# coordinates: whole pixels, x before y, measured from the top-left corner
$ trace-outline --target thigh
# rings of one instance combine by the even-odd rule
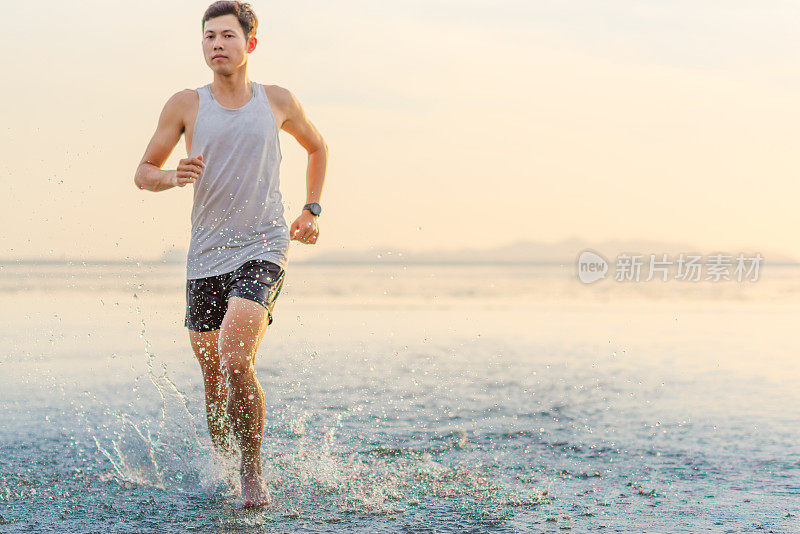
[[[220,329],[219,344],[220,360],[223,366],[243,372],[248,366],[253,365],[255,355],[268,325],[268,310],[254,301],[235,296],[231,296],[228,302],[228,308]]]
[[[277,297],[282,287],[285,271],[275,263],[264,260],[251,260],[232,273],[226,284],[227,310],[221,326],[219,343],[224,365],[240,368],[252,364],[259,345],[267,328],[273,322],[272,313]]]
[[[265,260],[251,260],[243,265],[231,274],[226,287],[227,298],[238,297],[257,303],[266,309],[267,324],[271,325],[273,321],[273,312],[277,299],[281,292],[285,275],[284,269],[272,262]]]
[[[186,312],[184,325],[191,331],[198,332],[207,332],[215,330],[219,330],[227,308],[225,290],[226,275],[220,275],[187,281],[186,290]]]

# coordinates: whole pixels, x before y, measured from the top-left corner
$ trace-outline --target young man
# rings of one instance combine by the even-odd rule
[[[256,49],[257,18],[248,4],[234,1],[214,2],[204,14],[202,48],[206,62],[213,72],[213,82],[196,90],[181,90],[166,102],[154,134],[134,175],[138,188],[156,192],[193,183],[192,235],[187,261],[187,307],[185,325],[204,378],[208,429],[216,450],[230,455],[235,449],[229,438],[231,431],[241,454],[242,497],[244,507],[268,504],[269,494],[262,484],[260,455],[265,413],[264,394],[254,372],[254,358],[267,326],[271,324],[274,305],[283,283],[290,240],[314,245],[319,233],[317,218],[328,153],[326,144],[290,91],[275,85],[260,85],[247,77],[247,58]],[[291,134],[308,152],[306,205],[289,230],[285,222],[279,183],[280,148],[278,135],[280,128]],[[161,169],[183,133],[188,154],[173,171]]]

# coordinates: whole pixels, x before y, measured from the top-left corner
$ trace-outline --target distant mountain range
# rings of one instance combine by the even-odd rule
[[[485,249],[471,249],[412,251],[387,247],[373,247],[363,250],[346,250],[321,253],[302,261],[302,263],[510,263],[540,263],[571,264],[575,262],[580,252],[589,249],[612,261],[621,253],[643,255],[649,258],[649,254],[655,254],[660,260],[662,254],[668,254],[668,258],[675,259],[680,253],[706,256],[719,253],[735,256],[743,252],[748,258],[759,252],[766,263],[798,263],[797,259],[783,253],[760,249],[744,249],[728,250],[704,249],[684,243],[637,240],[611,240],[599,242],[590,242],[577,237],[553,243],[546,243],[527,240],[522,240],[506,245]]]
[[[777,251],[757,248],[753,249],[706,249],[684,243],[643,240],[612,240],[593,242],[577,238],[572,238],[553,243],[547,243],[528,240],[520,240],[510,244],[485,249],[467,248],[452,250],[434,250],[412,251],[384,246],[375,246],[357,250],[326,251],[303,259],[291,258],[292,263],[313,264],[335,263],[374,264],[434,264],[489,263],[518,264],[539,263],[572,265],[583,250],[592,250],[612,263],[620,253],[643,255],[647,261],[650,254],[655,254],[660,261],[662,254],[668,254],[668,259],[675,260],[680,253],[706,256],[721,253],[735,256],[741,253],[750,258],[758,251],[764,259],[764,263],[779,264],[785,263],[794,264],[799,263],[796,258]],[[18,260],[4,259],[0,263],[135,263],[137,259],[123,260],[81,259],[64,260],[46,259]],[[162,253],[161,257],[155,260],[137,260],[143,263],[159,263],[180,264],[186,262],[187,250],[171,248]]]

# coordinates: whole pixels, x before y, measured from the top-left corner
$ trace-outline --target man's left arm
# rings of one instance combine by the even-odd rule
[[[306,182],[307,194],[306,203],[320,202],[327,164],[328,148],[324,140],[319,132],[307,117],[299,101],[290,91],[281,88],[280,97],[285,119],[280,128],[291,134],[308,151],[308,160]],[[292,224],[290,231],[291,238],[307,244],[312,244],[316,243],[319,233],[317,217],[305,208]]]

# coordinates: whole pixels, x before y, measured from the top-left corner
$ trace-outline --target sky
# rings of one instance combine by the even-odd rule
[[[800,259],[800,184],[797,171],[800,74],[800,4],[793,2],[693,1],[492,1],[410,0],[402,2],[288,0],[251,2],[259,19],[258,46],[248,59],[248,76],[257,82],[284,86],[296,96],[330,148],[328,167],[321,202],[320,235],[316,245],[291,244],[290,258],[307,259],[322,252],[375,247],[420,250],[497,247],[522,240],[556,242],[575,237],[587,240],[644,239],[689,243],[707,252],[775,250]],[[191,186],[157,193],[137,189],[132,180],[164,104],[176,91],[203,86],[213,79],[201,52],[201,17],[209,1],[83,0],[77,4],[43,0],[16,4],[4,19],[0,42],[5,83],[0,86],[0,108],[3,118],[0,179],[5,196],[0,214],[0,259],[157,259],[166,248],[187,249],[190,235]],[[289,226],[305,204],[306,151],[287,133],[281,132],[281,189]],[[163,168],[172,170],[186,153],[183,138]]]

